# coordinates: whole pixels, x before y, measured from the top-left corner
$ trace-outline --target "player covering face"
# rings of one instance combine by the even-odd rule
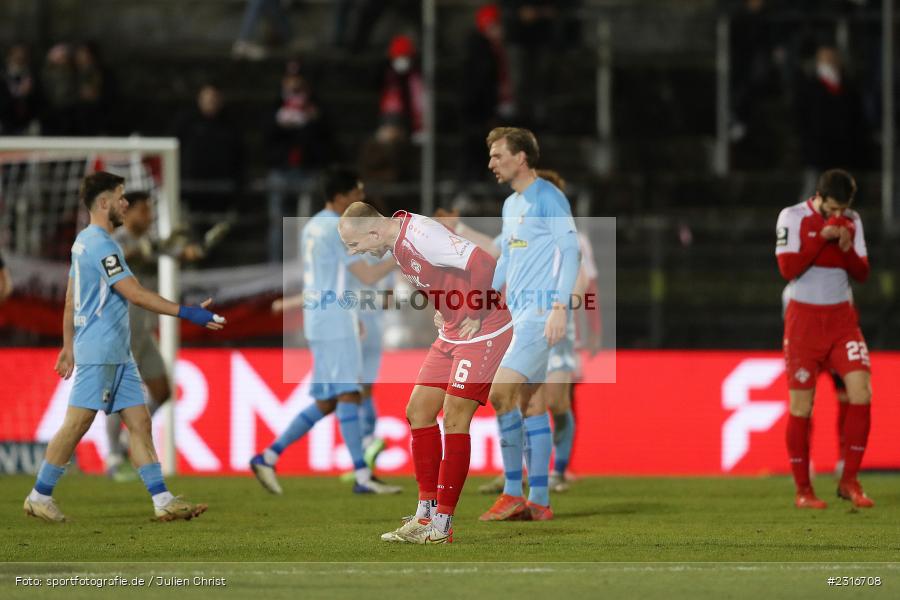
[[[858,214],[850,208],[856,189],[855,181],[847,171],[835,169],[821,174],[814,198],[782,210],[777,221],[776,255],[780,272],[790,283],[785,293],[788,302],[785,314],[784,351],[790,398],[790,412],[786,436],[789,459],[796,485],[795,506],[799,508],[824,509],[827,505],[815,495],[809,473],[810,420],[816,383],[820,371],[825,368],[834,370],[843,380],[849,401],[843,421],[841,435],[844,466],[837,492],[838,496],[850,500],[857,507],[871,507],[875,504],[863,491],[857,477],[868,439],[871,401],[870,362],[866,343],[858,323],[858,316],[851,300],[850,278],[863,283],[869,275],[869,266],[862,224]]]
[[[357,254],[367,253],[380,257],[391,251],[403,277],[428,295],[443,318],[444,324],[420,368],[414,389],[407,406],[407,416],[412,436],[412,451],[419,492],[419,499],[415,514],[404,519],[400,527],[381,536],[384,541],[422,544],[451,542],[453,538],[452,518],[468,472],[471,451],[469,429],[475,410],[486,402],[492,380],[512,336],[510,313],[499,305],[499,294],[490,288],[495,266],[494,259],[474,244],[430,218],[402,211],[387,219],[366,203],[355,203],[349,207],[340,220],[339,233],[350,253]],[[437,418],[442,409],[444,413],[443,453]],[[454,294],[466,300],[456,305],[449,300]]]

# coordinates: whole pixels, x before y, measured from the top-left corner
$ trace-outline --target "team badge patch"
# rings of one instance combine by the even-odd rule
[[[411,269],[417,273],[420,273],[422,268],[420,263],[413,259],[412,259],[410,263]]]
[[[787,245],[788,237],[788,231],[786,227],[779,227],[776,232],[777,236],[776,246],[783,246]]]
[[[794,373],[794,378],[801,383],[805,383],[809,379],[811,375],[805,368],[800,368]]]
[[[102,260],[103,267],[108,277],[111,277],[122,272],[123,268],[119,259],[118,255],[114,254],[106,257]]]

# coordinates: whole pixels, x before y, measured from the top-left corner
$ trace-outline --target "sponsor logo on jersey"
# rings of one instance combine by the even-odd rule
[[[123,268],[120,262],[118,255],[114,254],[106,257],[102,260],[103,267],[108,277],[111,277],[123,271]]]
[[[511,237],[509,240],[508,245],[510,249],[527,248],[528,244],[526,240],[522,240],[517,238]]]
[[[801,367],[801,368],[796,371],[794,375],[794,378],[801,383],[805,383],[811,376],[810,372],[805,369]]]
[[[417,261],[413,259],[411,259],[410,263],[411,269],[417,273],[421,273],[421,264]]]
[[[818,232],[812,231],[808,233],[808,235],[811,239],[812,238],[816,237],[817,233]]]
[[[778,227],[777,230],[777,237],[776,246],[783,246],[787,245],[788,237],[788,229],[785,227]]]
[[[463,256],[470,243],[469,241],[459,237],[452,235],[448,236],[450,242],[458,256]]]
[[[429,288],[431,284],[427,284],[421,281],[418,275],[414,275],[401,271],[404,278],[412,284],[420,288]]]

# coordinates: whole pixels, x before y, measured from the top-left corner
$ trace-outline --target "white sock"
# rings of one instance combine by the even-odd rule
[[[365,451],[371,445],[374,440],[374,436],[373,435],[369,435],[362,438],[362,447],[363,447]]]
[[[271,466],[275,466],[279,458],[279,454],[272,450],[267,447],[263,452],[263,459],[267,465]]]
[[[433,527],[442,533],[447,534],[451,528],[452,516],[447,514],[441,513],[436,513],[433,517],[431,522]]]
[[[163,492],[159,493],[152,496],[154,507],[159,508],[164,506],[168,504],[174,497],[168,490]]]
[[[41,493],[34,489],[33,488],[29,495],[29,499],[35,502],[40,502],[44,503],[48,502],[52,500],[52,496],[45,495]]]
[[[429,520],[432,516],[437,505],[436,500],[419,500],[415,516],[416,520],[425,518]]]
[[[357,484],[365,484],[370,482],[372,474],[368,467],[363,467],[354,471],[355,476]]]

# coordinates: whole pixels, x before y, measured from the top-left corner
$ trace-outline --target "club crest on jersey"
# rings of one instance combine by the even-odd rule
[[[810,376],[811,376],[810,372],[805,369],[801,367],[801,368],[796,371],[794,375],[794,378],[801,383],[804,383],[809,380]]]
[[[111,277],[123,271],[123,268],[120,262],[118,255],[114,254],[106,257],[102,260],[103,267],[108,277]]]
[[[776,246],[783,246],[787,245],[788,237],[788,229],[785,227],[778,227],[777,230],[777,237]]]
[[[420,263],[414,259],[411,259],[410,263],[411,269],[417,273],[420,273],[422,268]]]

